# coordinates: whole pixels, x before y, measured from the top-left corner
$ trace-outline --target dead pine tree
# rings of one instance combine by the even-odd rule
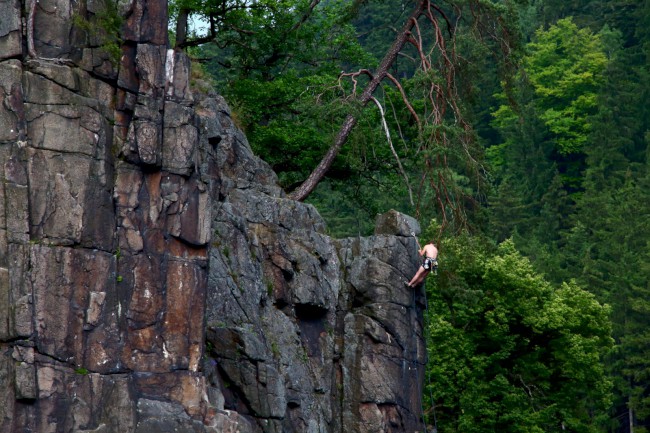
[[[453,2],[445,2],[448,13],[432,0],[421,0],[416,3],[412,12],[401,29],[396,33],[395,40],[374,72],[365,69],[340,75],[352,80],[358,105],[363,108],[371,101],[378,107],[383,120],[384,112],[378,101],[373,95],[382,85],[391,85],[399,91],[402,101],[417,125],[419,136],[412,146],[419,147],[413,151],[421,154],[422,171],[417,190],[416,216],[419,212],[424,189],[429,187],[434,193],[436,205],[444,226],[450,217],[457,222],[465,221],[466,199],[453,184],[446,152],[423,152],[429,148],[453,148],[454,152],[462,154],[463,159],[480,183],[482,169],[473,138],[471,127],[464,119],[458,103],[459,97],[456,85],[456,67],[459,61],[456,49],[456,33],[460,22],[466,16],[478,41],[490,39],[498,41],[493,46],[499,47],[499,52],[494,55],[505,59],[513,48],[513,39],[502,10],[486,6],[486,2],[474,1],[464,2],[463,8]],[[408,45],[415,47],[417,65],[420,72],[439,78],[426,83],[424,91],[425,109],[417,113],[399,80],[389,72],[404,49]],[[325,176],[359,120],[356,114],[348,114],[342,123],[332,144],[320,162],[300,185],[288,195],[299,202],[305,200]],[[382,124],[401,173],[405,180],[411,198],[413,193],[406,174],[393,147],[384,121]],[[444,127],[445,122],[451,122],[460,131],[452,139]],[[363,75],[368,77],[367,83],[361,94],[356,94],[358,78]]]
[[[496,48],[495,57],[506,57],[512,49],[513,38],[509,30],[507,5],[510,1],[484,0],[419,0],[411,2],[413,9],[401,28],[395,31],[395,39],[375,71],[364,69],[339,74],[339,83],[342,93],[346,95],[342,81],[351,80],[353,84],[352,94],[344,98],[363,110],[372,101],[379,111],[383,130],[401,176],[405,182],[416,216],[419,216],[421,207],[435,207],[443,225],[451,218],[463,223],[469,198],[456,184],[454,171],[462,164],[467,165],[462,169],[476,184],[473,190],[481,190],[483,177],[479,154],[470,125],[465,121],[461,112],[457,84],[458,65],[464,60],[456,51],[456,42],[459,29],[476,35],[476,44],[491,40],[490,49]],[[245,36],[255,36],[255,31],[229,21],[229,14],[268,8],[270,4],[237,0],[217,0],[208,4],[195,0],[171,0],[171,14],[176,20],[175,49],[185,49],[213,41],[220,49],[234,43],[245,46]],[[408,172],[392,143],[385,110],[376,94],[378,90],[389,86],[397,90],[416,128],[416,133],[405,143],[407,152],[417,163],[416,171]],[[298,187],[288,194],[291,199],[303,201],[311,194],[328,172],[359,121],[359,112],[351,109],[344,118],[331,144],[322,159]],[[418,79],[417,95],[408,93],[398,77],[391,75],[398,58],[409,59],[415,63]],[[294,24],[279,31],[277,41],[287,41],[315,14],[322,0],[311,0],[296,18]],[[263,57],[263,66],[268,69],[291,55],[278,48]],[[207,26],[203,35],[199,36],[188,30],[188,20],[192,13],[202,17]],[[235,40],[217,41],[216,36],[225,31],[231,31],[241,36]],[[361,8],[367,0],[355,0],[354,4]],[[413,107],[416,99],[419,112]],[[411,182],[408,176],[419,178]]]

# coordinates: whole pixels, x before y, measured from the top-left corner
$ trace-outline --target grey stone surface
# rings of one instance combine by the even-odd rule
[[[340,313],[343,324],[343,343],[341,348],[342,394],[342,422],[341,431],[370,432],[393,432],[418,431],[421,427],[419,408],[426,359],[423,335],[421,312],[424,306],[424,293],[406,288],[403,284],[417,269],[417,248],[414,238],[383,235],[377,235],[369,238],[352,238],[339,241],[339,252],[343,266],[346,271],[348,288],[347,308]]]
[[[0,9],[2,12],[2,18],[0,21],[0,60],[19,56],[22,52],[22,39],[21,16],[21,2],[18,0],[0,0]]]
[[[401,236],[418,236],[421,232],[420,225],[416,219],[410,216],[406,215],[394,210],[391,210],[385,213],[377,215],[375,226],[375,234],[381,234]]]
[[[23,107],[22,88],[21,83],[23,67],[19,61],[15,60],[0,61],[0,143],[7,143],[24,140],[24,127],[21,121]],[[2,51],[0,46],[0,53]]]

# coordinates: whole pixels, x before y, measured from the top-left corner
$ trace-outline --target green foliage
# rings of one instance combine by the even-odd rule
[[[255,2],[248,7],[233,8],[219,16],[221,26],[213,43],[203,46],[215,56],[213,73],[221,80],[228,81],[245,78],[270,81],[286,72],[300,73],[301,76],[310,77],[317,76],[324,72],[339,73],[338,63],[355,59],[359,61],[367,60],[367,56],[355,40],[353,27],[339,18],[339,11],[345,8],[343,1],[331,1],[314,9],[308,19],[304,21],[304,15],[308,12],[310,1],[302,0],[267,0]]]
[[[525,57],[524,66],[528,77],[534,89],[536,104],[540,113],[540,118],[554,136],[560,153],[565,154],[580,152],[587,141],[591,126],[589,116],[596,112],[596,95],[604,78],[602,74],[607,62],[601,37],[586,29],[581,29],[568,18],[560,20],[547,30],[540,30],[536,32],[534,41],[527,46],[530,54]]]
[[[609,49],[609,34],[606,29],[598,33],[580,28],[568,17],[534,33],[532,41],[528,44],[516,85],[506,89],[499,96],[499,106],[493,113],[493,125],[502,135],[502,142],[487,149],[487,154],[493,169],[495,192],[490,199],[492,217],[490,223],[492,233],[498,241],[512,236],[522,252],[548,266],[539,269],[557,274],[560,281],[563,275],[557,267],[560,263],[555,256],[565,243],[564,236],[571,227],[571,222],[567,217],[575,212],[575,204],[584,190],[585,154],[594,141],[594,122],[602,105],[597,100],[605,82],[605,69],[614,61],[606,56]]]
[[[376,214],[384,213],[388,208],[407,212],[411,208],[408,195],[403,189],[402,181],[395,175],[386,174],[382,176],[376,175],[370,178],[357,178],[350,182],[324,179],[306,201],[314,205],[326,221],[329,235],[336,238],[342,238],[350,236],[368,236],[374,233]]]
[[[640,149],[647,149],[647,144],[638,131],[643,127],[635,113],[643,104],[643,81],[637,81],[638,71],[624,66],[629,60],[621,49],[613,47],[612,54],[617,60],[606,72],[615,79],[610,81],[600,101],[602,108],[593,134],[594,146],[588,150],[588,168],[585,173],[585,191],[578,202],[575,227],[567,236],[567,255],[577,278],[592,286],[599,297],[613,306],[614,335],[618,343],[617,352],[609,359],[609,365],[617,379],[620,411],[632,410],[641,425],[650,418],[650,402],[646,397],[647,381],[650,364],[644,354],[648,343],[647,329],[650,325],[648,318],[648,242],[650,231],[646,222],[650,215],[649,183],[646,157],[641,155]]]
[[[533,41],[527,45],[528,54],[524,58],[523,64],[526,79],[534,91],[531,102],[535,108],[535,113],[546,127],[559,153],[563,155],[573,154],[582,152],[592,127],[589,117],[596,112],[597,106],[596,101],[597,93],[604,79],[602,72],[607,64],[603,43],[600,35],[592,33],[589,29],[581,29],[568,17],[559,21],[545,30],[541,29],[536,32]],[[502,105],[494,112],[495,124],[503,129],[519,121],[519,117],[509,105]]]
[[[110,0],[105,0],[98,3],[97,11],[88,18],[84,18],[81,14],[75,14],[73,18],[74,25],[83,31],[89,36],[91,44],[99,46],[108,56],[113,65],[118,64],[122,54],[121,47],[122,41],[120,33],[124,20],[119,13],[117,6],[117,2]]]
[[[598,303],[594,296],[571,282],[556,288],[535,272],[530,262],[517,252],[512,241],[506,241],[495,249],[476,237],[463,236],[441,240],[440,249],[443,263],[436,278],[431,278],[429,322],[429,356],[428,373],[439,432],[529,431],[533,432],[574,431],[599,432],[611,398],[611,384],[605,372],[602,360],[612,345],[608,308]]]
[[[233,81],[226,93],[241,127],[245,131],[254,151],[273,167],[278,174],[282,185],[288,188],[292,185],[303,180],[324,154],[331,142],[342,117],[343,106],[327,95],[316,95],[327,85],[333,83],[334,77],[326,75],[314,76],[294,71],[289,71],[271,81],[264,81],[257,79],[242,79]],[[315,103],[314,98],[320,96],[320,100]],[[339,167],[345,172],[345,167]]]
[[[455,86],[456,69],[469,68],[473,60],[494,56],[500,45],[494,41],[483,51],[476,42],[479,33],[486,34],[484,26],[499,22],[499,43],[511,44],[513,39],[503,27],[513,9],[513,2],[461,1],[442,7],[436,24],[449,45],[436,44],[435,26],[423,18],[419,27],[424,45],[421,53],[408,44],[390,71],[400,81],[412,107],[420,114],[419,125],[409,110],[404,109],[403,95],[389,81],[374,93],[386,112],[383,120],[374,104],[362,111],[357,98],[370,78],[361,73],[353,80],[340,77],[341,71],[372,70],[393,43],[397,32],[414,6],[412,1],[393,2],[336,0],[318,3],[314,8],[310,0],[297,0],[242,2],[218,1],[213,4],[181,0],[170,3],[171,17],[182,17],[188,10],[192,16],[211,20],[213,40],[192,51],[197,58],[207,59],[206,68],[215,78],[215,86],[227,99],[233,110],[233,117],[246,134],[252,148],[278,173],[281,186],[290,191],[301,183],[314,168],[332,144],[345,116],[353,113],[358,123],[327,175],[338,191],[353,192],[361,208],[351,213],[386,212],[385,204],[407,198],[407,205],[399,209],[427,217],[442,213],[441,219],[449,223],[466,221],[470,212],[462,207],[465,202],[476,204],[482,199],[481,151],[461,114],[461,93]],[[452,47],[457,35],[464,49],[476,51],[460,61]],[[376,191],[390,191],[398,200],[382,200]],[[479,4],[481,14],[466,14],[460,11]],[[340,232],[357,234],[359,226],[355,224]],[[385,120],[392,139],[391,144],[382,125]],[[426,72],[418,69],[425,55]],[[481,25],[471,24],[480,16]],[[205,36],[205,31],[189,35]]]
[[[648,4],[624,0],[564,1],[534,1],[527,18],[532,29],[543,23],[550,33],[532,35],[537,64],[527,59],[523,73],[531,84],[527,87],[522,79],[510,94],[516,102],[513,108],[506,108],[506,94],[502,94],[503,108],[497,113],[494,124],[503,136],[502,144],[488,149],[498,191],[490,200],[492,207],[490,225],[500,240],[512,235],[518,246],[550,280],[558,282],[572,278],[595,294],[600,301],[611,305],[611,317],[616,348],[606,360],[606,367],[616,387],[608,428],[612,431],[643,431],[650,422],[650,403],[647,390],[650,367],[645,354],[648,343],[648,240],[650,236],[646,221],[650,215],[648,191],[648,128],[649,63]],[[582,143],[578,153],[559,154],[558,134],[567,137],[583,137],[574,143]],[[547,116],[542,115],[549,107],[560,103],[566,108],[566,119],[556,115],[559,109]],[[581,99],[576,90],[586,90],[593,96]],[[575,15],[573,20],[555,21],[567,15]],[[536,174],[547,169],[546,180]],[[576,72],[580,64],[584,73]]]
[[[244,130],[254,151],[270,164],[278,174],[282,186],[289,189],[302,181],[316,165],[331,144],[344,116],[356,109],[341,98],[350,90],[337,85],[338,73],[352,64],[377,62],[358,45],[353,27],[345,19],[346,2],[336,1],[324,3],[315,8],[308,20],[302,21],[310,3],[302,0],[257,2],[254,8],[238,9],[222,17],[223,28],[213,43],[202,46],[198,56],[212,58],[206,65],[208,70],[215,78],[216,86],[229,102],[239,126]],[[350,165],[340,161],[331,177],[349,177]]]

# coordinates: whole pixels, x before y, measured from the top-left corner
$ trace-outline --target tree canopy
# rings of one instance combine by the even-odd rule
[[[358,1],[312,1],[286,0],[282,2],[218,2],[219,6],[180,1],[172,4],[172,14],[184,30],[192,13],[210,24],[201,34],[177,30],[176,47],[192,47],[196,41],[203,43],[198,50],[190,50],[200,59],[205,59],[207,68],[231,104],[236,117],[256,152],[271,164],[279,175],[282,186],[296,199],[302,200],[309,196],[323,178],[351,193],[373,187],[389,191],[396,180],[402,182],[408,198],[393,203],[408,213],[438,215],[444,223],[467,223],[467,203],[479,201],[484,193],[481,153],[457,95],[466,90],[457,86],[458,71],[467,65],[467,59],[458,56],[457,45],[476,41],[489,47],[480,54],[506,60],[503,51],[513,52],[515,40],[509,27],[514,3],[495,1],[458,1],[442,4],[428,0],[395,2],[399,7],[388,10],[378,2]],[[386,23],[381,38],[373,36],[374,29],[359,38],[357,29],[368,25],[377,10],[389,15],[379,21]],[[374,41],[369,50],[360,41]],[[368,202],[371,215],[377,204]]]

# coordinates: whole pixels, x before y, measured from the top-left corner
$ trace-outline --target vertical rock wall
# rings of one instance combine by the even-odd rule
[[[416,221],[393,212],[379,222],[377,236],[336,241],[327,236],[324,223],[313,207],[286,199],[269,167],[252,154],[245,137],[232,121],[228,107],[220,96],[193,96],[189,86],[189,59],[167,48],[167,5],[159,0],[116,4],[123,21],[120,59],[110,56],[101,33],[90,31],[110,3],[61,0],[0,1],[0,353],[0,432],[113,432],[118,433],[181,432],[421,432],[419,392],[425,358],[421,326],[422,298],[401,285],[417,266],[416,248],[410,232],[418,229]]]

